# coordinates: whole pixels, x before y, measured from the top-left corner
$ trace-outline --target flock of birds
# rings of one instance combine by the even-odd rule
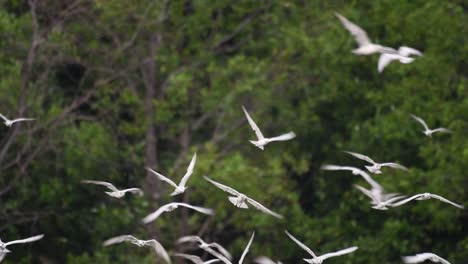
[[[371,199],[370,203],[375,210],[387,210],[393,207],[401,206],[413,200],[425,200],[433,198],[461,209],[463,209],[462,205],[453,202],[441,196],[429,193],[417,194],[409,197],[395,193],[386,193],[382,186],[363,170],[352,166],[322,165],[321,170],[338,171],[351,171],[353,175],[360,175],[372,188],[368,189],[356,184],[356,188]],[[381,72],[390,62],[397,60],[401,63],[410,63],[415,59],[411,55],[422,56],[422,53],[415,49],[403,46],[397,50],[377,44],[371,43],[365,31],[340,14],[335,13],[345,28],[355,37],[359,47],[351,52],[360,55],[370,55],[376,53],[381,53],[378,64],[378,71]],[[185,236],[177,239],[176,244],[187,243],[197,244],[199,248],[212,255],[214,259],[206,261],[197,256],[181,253],[173,253],[172,256],[183,258],[197,264],[206,264],[220,262],[231,264],[233,258],[229,251],[216,242],[208,243],[198,236]],[[252,198],[230,187],[204,176],[204,179],[229,195],[228,199],[236,208],[247,209],[251,206],[263,213],[268,214],[281,220],[283,216],[269,209]],[[122,235],[105,240],[102,245],[108,246],[124,242],[128,242],[140,247],[145,246],[153,248],[157,255],[167,263],[171,263],[171,258],[163,246],[156,239],[146,240],[140,240],[131,235]],[[242,106],[243,111],[249,124],[256,135],[257,139],[249,141],[261,150],[268,144],[275,141],[286,141],[297,137],[293,131],[278,136],[269,138],[265,137],[246,109]],[[348,254],[358,250],[357,246],[350,247],[318,256],[308,247],[286,230],[285,234],[312,257],[303,259],[306,263],[319,264],[329,258]],[[173,202],[162,206],[142,219],[143,224],[152,223],[164,213],[172,211],[180,207],[185,207],[203,214],[210,215],[215,214],[213,209],[201,207],[179,202]],[[197,158],[196,152],[192,158],[185,174],[178,184],[169,178],[148,167],[146,169],[158,178],[172,186],[175,190],[169,195],[174,196],[184,193],[187,188],[187,183],[193,173]],[[343,152],[370,164],[364,168],[372,174],[381,174],[384,167],[408,171],[407,167],[391,162],[379,163],[367,156],[355,152],[345,151]],[[101,185],[107,188],[106,194],[115,198],[122,198],[128,193],[140,196],[144,194],[140,188],[119,189],[109,182],[90,180],[83,180],[82,183],[87,184]],[[445,264],[450,264],[448,261],[432,253],[422,253],[412,256],[402,256],[403,263],[419,263],[428,260]],[[45,236],[42,234],[28,238],[12,241],[5,243],[0,240],[0,263],[8,253],[12,252],[5,247],[10,245],[34,242],[41,239]],[[445,128],[430,129],[424,120],[416,115],[410,116],[424,127],[423,133],[430,138],[435,132],[451,133],[451,131]],[[33,121],[33,118],[18,118],[10,120],[0,113],[0,118],[4,119],[4,124],[9,127],[18,122]],[[237,263],[242,264],[256,235],[254,231]],[[261,264],[281,264],[280,260],[276,262],[265,256],[255,258],[255,262]]]

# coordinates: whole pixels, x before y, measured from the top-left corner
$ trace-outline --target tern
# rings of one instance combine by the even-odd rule
[[[34,242],[43,238],[45,236],[42,234],[40,235],[39,235],[31,237],[24,239],[16,240],[8,242],[5,243],[0,240],[0,254],[10,253],[11,251],[6,248],[7,246],[15,244],[27,243]]]
[[[376,53],[384,53],[397,54],[397,51],[395,49],[372,43],[369,39],[366,32],[361,28],[355,24],[350,21],[339,13],[334,13],[338,18],[346,29],[353,35],[357,42],[359,46],[358,48],[351,51],[355,54],[360,55],[370,55]]]
[[[424,128],[423,132],[426,136],[431,137],[433,133],[438,132],[447,133],[451,133],[452,131],[446,128],[442,128],[430,129],[424,120],[421,118],[412,114],[411,113],[411,117],[421,124]]]
[[[412,196],[406,199],[399,201],[395,203],[389,204],[390,206],[395,207],[405,204],[413,200],[427,200],[433,198],[452,205],[453,206],[457,207],[458,208],[463,209],[465,208],[461,205],[455,203],[441,196],[429,193],[425,192],[427,193],[417,194]]]
[[[296,137],[295,133],[291,131],[291,132],[275,137],[269,138],[265,138],[259,128],[250,116],[244,106],[242,106],[242,108],[248,121],[248,122],[255,133],[257,137],[257,141],[251,140],[250,141],[251,143],[262,150],[264,150],[265,145],[266,145],[271,142],[276,141],[285,141],[290,140]]]
[[[176,242],[177,244],[190,242],[199,244],[199,248],[204,250],[217,258],[222,261],[226,263],[230,263],[230,260],[232,260],[232,255],[223,247],[220,244],[216,243],[206,243],[204,240],[197,236],[186,236],[179,238]]]
[[[405,46],[402,46],[398,49],[397,54],[393,53],[382,53],[380,57],[379,56],[378,66],[378,70],[380,74],[388,64],[390,64],[392,61],[397,60],[401,63],[406,64],[410,63],[414,61],[414,58],[410,57],[412,55],[422,56],[422,53],[416,49]]]
[[[112,191],[104,192],[107,194],[112,197],[118,198],[122,198],[128,192],[141,196],[143,195],[143,191],[141,189],[137,188],[130,188],[121,190],[117,189],[114,185],[108,182],[101,181],[87,180],[83,180],[82,183],[89,184],[102,185],[106,187]]]
[[[171,197],[185,192],[186,188],[187,190],[186,184],[190,177],[193,173],[197,157],[196,153],[195,153],[189,165],[185,174],[182,179],[178,185],[174,182],[173,181],[148,167],[146,167],[146,169],[156,175],[159,179],[168,183],[174,187],[175,188],[174,192],[171,193]]]
[[[406,196],[400,195],[397,193],[383,193],[383,190],[374,190],[376,189],[369,190],[359,185],[354,185],[355,187],[367,196],[373,201],[369,202],[373,205],[375,205],[371,208],[382,210],[386,210],[388,209],[386,206],[395,201],[399,199],[403,199],[407,197]]]
[[[174,256],[184,258],[191,261],[192,263],[197,264],[208,264],[217,262],[221,261],[218,259],[214,259],[207,261],[203,261],[200,257],[193,255],[186,254],[180,253],[175,253]]]
[[[272,211],[256,201],[237,191],[232,188],[212,180],[206,176],[204,176],[205,179],[216,186],[217,187],[226,192],[234,196],[235,197],[228,197],[229,201],[235,206],[239,208],[246,209],[248,208],[247,202],[248,203],[255,207],[256,209],[280,219],[284,217]]]
[[[283,263],[279,261],[275,262],[269,258],[265,256],[260,256],[254,259],[255,264],[256,263],[261,264],[281,264]]]
[[[19,122],[28,121],[32,121],[36,119],[32,118],[18,118],[11,120],[4,116],[5,115],[0,114],[0,118],[4,119],[4,123],[7,127],[11,127],[14,123]]]
[[[347,171],[351,171],[353,175],[358,175],[360,176],[367,182],[371,185],[373,190],[382,191],[384,191],[383,190],[382,186],[373,179],[370,175],[358,168],[349,166],[329,165],[322,165],[320,170],[338,171],[343,170]]]
[[[180,206],[182,206],[199,212],[205,214],[209,215],[213,215],[214,213],[213,209],[195,206],[185,203],[174,202],[162,206],[158,209],[152,213],[146,216],[142,221],[145,225],[156,220],[161,214],[165,212],[169,212],[174,210]]]
[[[367,156],[358,153],[347,151],[343,151],[357,158],[368,162],[372,164],[372,166],[365,166],[366,169],[370,172],[376,174],[380,174],[382,173],[380,169],[385,166],[397,169],[399,169],[407,171],[408,169],[405,167],[396,163],[386,162],[388,163],[377,163]]]
[[[287,231],[285,231],[288,237],[313,257],[312,259],[303,259],[308,263],[317,264],[321,264],[324,260],[329,258],[338,256],[351,253],[355,251],[359,248],[355,246],[340,250],[336,252],[324,254],[320,256],[318,256],[308,247],[293,236]]]
[[[171,261],[167,252],[164,248],[158,241],[154,239],[148,240],[140,240],[131,235],[122,235],[120,236],[114,237],[107,240],[103,242],[103,246],[108,246],[119,243],[125,242],[129,242],[140,247],[144,246],[148,246],[153,248],[158,256],[162,257],[167,263],[171,263]]]
[[[451,263],[435,254],[431,253],[421,253],[413,256],[406,256],[402,257],[403,262],[409,264],[415,263],[419,263],[429,260],[433,262],[439,262],[443,264],[449,264]]]

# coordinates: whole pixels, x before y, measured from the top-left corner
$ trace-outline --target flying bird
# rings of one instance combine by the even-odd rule
[[[171,197],[185,192],[186,188],[187,190],[186,184],[193,172],[197,157],[196,153],[195,153],[189,165],[185,174],[182,179],[178,185],[174,182],[168,178],[161,174],[155,171],[148,167],[146,169],[156,175],[159,179],[168,183],[174,187],[175,188],[174,192],[171,193]]]
[[[260,256],[254,259],[255,264],[256,263],[261,264],[282,264],[282,262],[278,261],[279,262],[275,262],[269,258],[265,256]]]
[[[321,264],[324,260],[329,258],[338,256],[351,253],[355,251],[359,248],[355,246],[340,250],[336,252],[324,254],[325,255],[318,256],[308,247],[293,236],[287,231],[285,229],[285,232],[290,239],[292,240],[303,249],[313,257],[312,259],[303,259],[308,263],[317,264]]]
[[[353,35],[357,42],[359,46],[358,48],[351,51],[355,54],[360,55],[370,55],[376,53],[384,53],[397,54],[397,51],[395,49],[372,43],[368,37],[366,32],[361,28],[355,24],[350,21],[339,13],[334,13],[338,18],[346,29]]]
[[[405,167],[396,163],[386,162],[388,163],[378,163],[374,161],[369,157],[358,153],[347,151],[343,151],[357,158],[365,161],[372,164],[372,166],[365,166],[366,169],[372,173],[376,174],[380,174],[382,173],[380,169],[385,166],[397,169],[399,169],[407,171],[408,169]]]
[[[255,133],[257,137],[257,141],[251,140],[250,141],[252,144],[256,146],[262,150],[264,150],[265,145],[266,145],[271,142],[276,141],[285,141],[290,140],[296,137],[295,133],[291,131],[291,132],[275,137],[269,138],[265,138],[259,128],[250,116],[244,106],[242,106],[242,108],[248,121],[248,122]]]
[[[106,187],[112,191],[104,192],[107,194],[112,197],[118,198],[122,198],[128,192],[141,196],[143,195],[143,191],[141,189],[137,188],[130,188],[121,190],[117,189],[114,185],[108,182],[101,181],[87,180],[83,180],[82,183],[89,184],[101,185]]]
[[[371,199],[371,205],[372,203],[374,209],[386,210],[389,208],[385,207],[389,204],[399,199],[403,199],[407,197],[406,196],[400,195],[397,193],[383,193],[383,190],[379,191],[373,190],[375,189],[369,190],[361,186],[356,184],[355,187]]]
[[[427,200],[433,198],[449,204],[458,208],[463,209],[465,208],[461,205],[455,203],[441,196],[429,193],[423,193],[421,194],[417,194],[410,197],[406,199],[402,200],[399,201],[395,203],[389,204],[390,206],[395,207],[405,204],[413,200]]]
[[[247,203],[248,203],[253,206],[258,210],[271,215],[277,218],[281,219],[284,217],[272,211],[256,201],[237,191],[232,188],[212,180],[206,176],[204,176],[205,179],[217,187],[226,192],[234,196],[228,197],[229,201],[238,208],[247,209],[248,207]]]
[[[193,243],[197,243],[199,244],[199,248],[202,249],[225,263],[231,263],[230,260],[232,260],[232,255],[223,247],[219,244],[214,242],[212,243],[207,243],[201,238],[197,236],[186,236],[179,238],[176,242],[177,244],[181,243],[185,243],[189,242]]]
[[[15,244],[28,243],[37,241],[43,238],[45,236],[42,234],[40,235],[39,235],[31,237],[24,239],[16,240],[8,242],[5,243],[0,240],[0,254],[8,253],[12,252],[6,248],[7,246]]]
[[[412,55],[422,56],[423,54],[419,51],[413,48],[411,48],[406,46],[402,46],[398,49],[397,54],[393,53],[382,53],[379,58],[378,65],[378,70],[380,74],[384,69],[384,68],[388,66],[392,61],[397,60],[401,63],[406,64],[410,63],[414,61],[414,58],[410,57]]]
[[[213,209],[195,206],[189,205],[191,204],[174,202],[162,206],[158,209],[152,213],[146,216],[142,221],[145,225],[156,220],[161,214],[165,212],[169,212],[174,210],[180,206],[188,208],[199,212],[205,214],[209,215],[213,215],[214,213]]]
[[[435,254],[431,253],[422,253],[412,256],[406,256],[402,257],[403,262],[408,264],[419,263],[429,260],[433,262],[439,262],[443,264],[451,264],[448,261]]]
[[[146,246],[152,247],[157,255],[164,259],[167,263],[171,264],[171,261],[167,252],[164,248],[158,241],[154,239],[148,240],[140,240],[131,235],[123,235],[115,237],[114,237],[107,240],[103,242],[103,246],[108,246],[119,243],[125,242],[129,242],[139,247]]]
[[[446,133],[451,133],[452,131],[446,128],[442,128],[430,129],[424,120],[421,118],[412,114],[411,113],[411,117],[421,124],[424,128],[423,132],[426,136],[431,137],[433,133],[439,132]]]
[[[32,118],[18,118],[11,120],[4,116],[5,115],[0,114],[0,119],[1,117],[4,121],[4,123],[7,127],[11,127],[14,123],[19,122],[28,121],[32,121],[36,119]]]
[[[209,264],[217,262],[221,261],[218,259],[214,259],[207,261],[203,261],[200,257],[193,255],[186,254],[180,253],[175,253],[174,256],[183,258],[191,261],[192,263],[197,264]]]

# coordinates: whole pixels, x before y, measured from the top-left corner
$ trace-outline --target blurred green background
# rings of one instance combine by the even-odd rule
[[[176,245],[174,240],[183,235],[199,234],[208,241],[217,241],[230,250],[237,261],[253,230],[257,235],[245,262],[250,264],[255,256],[266,255],[286,263],[300,263],[307,254],[284,235],[285,228],[319,254],[355,245],[360,249],[350,255],[329,259],[325,263],[401,263],[400,256],[431,251],[454,263],[468,263],[468,212],[434,200],[415,202],[386,211],[371,210],[367,197],[352,187],[355,183],[367,186],[363,180],[346,172],[323,172],[318,168],[325,163],[363,167],[364,163],[340,152],[346,150],[367,154],[378,161],[398,162],[410,168],[408,172],[387,169],[375,178],[389,191],[408,195],[431,191],[468,207],[468,3],[462,0],[299,1],[109,0],[1,0],[0,8],[0,112],[9,117],[23,116],[34,117],[37,121],[0,128],[0,237],[4,242],[43,233],[44,239],[35,243],[11,246],[4,263],[161,263],[152,250],[125,244],[104,248],[101,243],[112,236],[130,234],[142,239],[156,238],[170,252],[203,253],[193,248]],[[338,12],[365,29],[373,42],[396,48],[405,45],[421,50],[425,55],[406,65],[392,62],[381,75],[377,71],[378,56],[356,56],[350,52],[357,44],[333,13]],[[229,203],[227,195],[204,180],[203,174],[239,190],[286,217],[281,221],[255,210],[239,210]],[[298,135],[293,141],[269,144],[263,152],[247,141],[255,136],[246,121],[240,105],[245,105],[266,136],[274,136],[292,130]],[[194,152],[199,156],[187,192],[182,196],[170,197],[171,187],[148,174],[143,167],[148,166],[179,182]],[[181,209],[164,214],[152,224],[144,226],[140,219],[160,206],[174,200],[216,209],[216,215],[212,217]],[[142,187],[146,192],[144,197],[127,196],[119,200],[105,195],[103,187],[79,184],[84,179],[111,181],[118,187]],[[432,127],[443,126],[453,130],[454,134],[435,134],[431,139],[422,134],[420,125],[410,118],[411,113],[421,116]]]

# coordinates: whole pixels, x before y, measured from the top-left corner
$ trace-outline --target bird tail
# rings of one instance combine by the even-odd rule
[[[228,197],[229,201],[234,205],[240,208],[247,209],[248,207],[246,203],[244,202],[242,202],[239,206],[238,201],[238,197]]]

